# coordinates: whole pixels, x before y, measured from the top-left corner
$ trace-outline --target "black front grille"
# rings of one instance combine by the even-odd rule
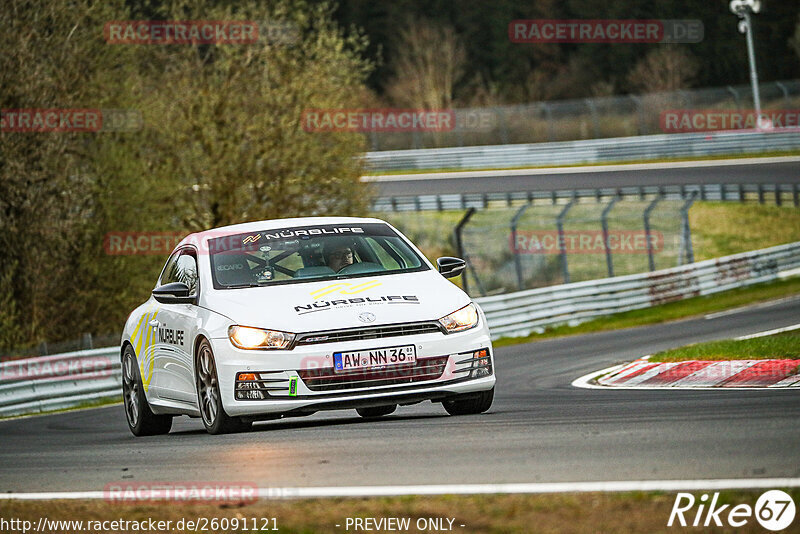
[[[299,370],[298,373],[305,384],[310,390],[319,392],[389,385],[405,384],[440,378],[444,371],[449,356],[433,358],[419,359],[415,364],[389,367],[389,368],[365,370],[358,370],[336,373],[333,368],[326,368]]]
[[[443,333],[440,325],[436,322],[424,322],[420,323],[410,323],[380,326],[374,327],[324,331],[300,334],[295,342],[295,346],[306,345],[375,339],[433,333]]]

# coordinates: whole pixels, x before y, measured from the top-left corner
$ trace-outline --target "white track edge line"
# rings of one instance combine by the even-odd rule
[[[733,339],[737,340],[744,340],[756,338],[763,337],[784,332],[800,329],[800,323],[786,327],[769,330],[756,333],[748,335],[740,336]]]
[[[800,295],[794,295],[792,296],[751,304],[718,312],[716,312],[704,315],[704,319],[708,320],[726,316],[747,311],[769,307],[800,299]]]
[[[306,498],[404,496],[496,494],[599,492],[660,491],[783,488],[800,487],[800,478],[757,478],[753,479],[712,479],[570,482],[536,483],[462,484],[388,486],[302,487],[289,487],[257,488],[258,499],[291,499]],[[105,491],[79,491],[77,492],[46,492],[8,493],[0,494],[0,500],[74,500],[79,499],[96,500],[105,498]],[[148,500],[144,499],[140,503],[146,504]]]

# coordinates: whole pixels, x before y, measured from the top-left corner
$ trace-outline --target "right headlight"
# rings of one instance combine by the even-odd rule
[[[476,307],[472,302],[466,306],[438,320],[448,333],[453,333],[463,331],[475,327],[478,322],[478,312]]]
[[[250,350],[257,349],[285,349],[290,346],[294,338],[294,334],[278,331],[234,325],[229,328],[228,333],[231,343],[238,348]]]

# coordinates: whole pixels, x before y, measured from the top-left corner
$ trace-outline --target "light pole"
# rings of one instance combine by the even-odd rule
[[[755,109],[757,120],[757,128],[761,128],[761,112],[760,99],[756,66],[752,34],[753,32],[751,15],[759,12],[761,8],[761,0],[732,0],[729,5],[731,12],[735,14],[741,19],[738,26],[740,33],[744,33],[746,37],[750,71],[750,76]]]

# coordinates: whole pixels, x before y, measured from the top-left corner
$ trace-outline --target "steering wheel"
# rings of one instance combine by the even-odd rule
[[[361,262],[348,265],[339,270],[337,274],[356,274],[363,273],[380,271],[384,271],[386,269],[379,264],[372,262]]]

